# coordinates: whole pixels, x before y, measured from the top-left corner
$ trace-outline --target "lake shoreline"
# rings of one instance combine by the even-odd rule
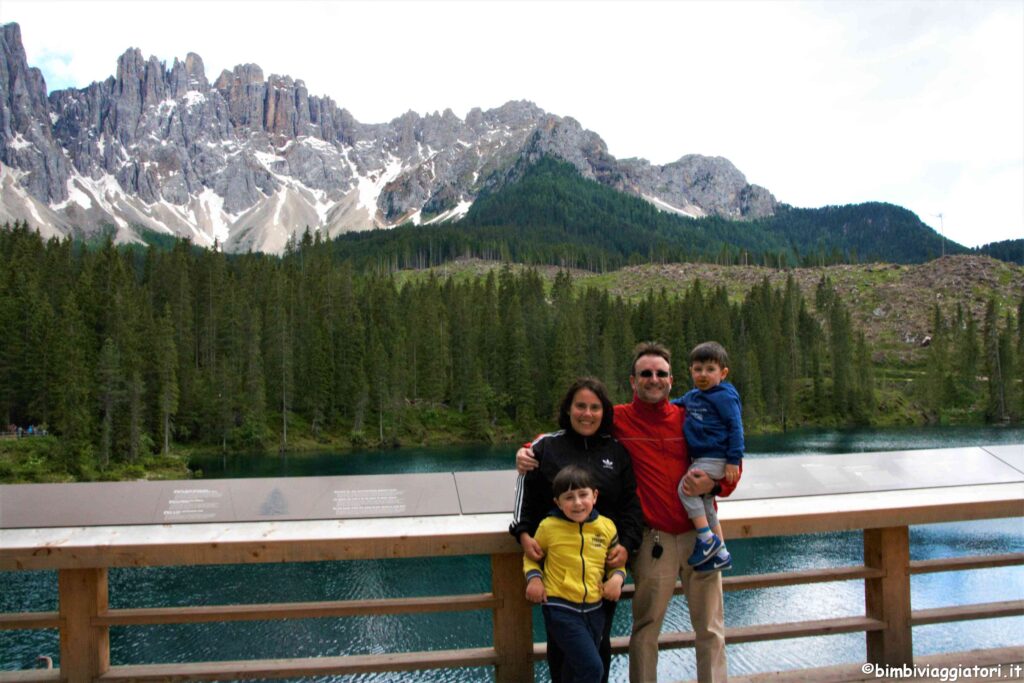
[[[315,439],[308,437],[294,438],[285,450],[269,447],[225,450],[215,445],[189,445],[172,447],[170,455],[154,455],[140,458],[134,463],[116,462],[104,471],[82,469],[76,474],[63,467],[61,452],[65,445],[59,437],[49,436],[0,441],[0,484],[32,483],[60,483],[98,481],[177,480],[209,476],[208,468],[200,464],[236,458],[241,454],[251,458],[314,458],[326,452],[339,456],[453,448],[503,449],[510,453],[520,444],[530,440],[519,433],[503,432],[500,437],[485,442],[442,432],[413,442],[396,439],[382,443],[354,443],[348,439]],[[1023,425],[950,424],[938,425],[919,423],[866,427],[818,425],[806,425],[793,429],[761,429],[747,433],[748,442],[756,443],[760,439],[772,440],[801,434],[832,433],[840,435],[868,432],[890,432],[894,434],[916,430],[927,432],[989,430],[994,434],[1005,432],[1024,433]],[[530,433],[538,434],[553,428],[539,427]]]

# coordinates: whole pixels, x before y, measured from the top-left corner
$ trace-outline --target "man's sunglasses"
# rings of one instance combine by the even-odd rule
[[[640,377],[645,378],[650,378],[656,375],[659,378],[665,378],[669,377],[670,373],[664,370],[660,370],[654,371],[647,369],[648,370],[643,370],[638,373]]]

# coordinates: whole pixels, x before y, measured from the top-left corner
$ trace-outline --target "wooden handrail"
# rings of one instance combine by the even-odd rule
[[[0,630],[39,629],[60,628],[62,623],[58,612],[54,611],[41,612],[0,613]]]
[[[280,603],[189,607],[117,609],[102,612],[91,622],[95,625],[112,626],[221,622],[238,621],[343,617],[388,614],[415,614],[493,609],[500,607],[500,602],[491,594],[482,594],[391,599],[324,602]]]
[[[912,611],[911,622],[914,626],[978,619],[983,619],[1024,615],[1024,600],[1003,601],[918,610]]]
[[[980,556],[970,556],[910,561],[910,573],[914,575],[937,572],[954,571],[1024,565],[1024,553],[1009,553],[1005,554]]]
[[[249,660],[125,666],[115,667],[95,679],[99,681],[152,681],[181,680],[224,680],[228,678],[275,678],[303,676],[371,673],[385,671],[406,671],[445,668],[495,666],[497,658],[494,648],[474,648],[469,649],[375,655],[359,655],[268,660]]]
[[[775,587],[878,578],[884,575],[883,570],[859,566],[818,569],[800,570],[784,572],[722,577],[723,590],[727,592]],[[636,588],[631,583],[622,588],[622,599],[632,599]],[[682,583],[677,579],[673,595],[684,595]]]

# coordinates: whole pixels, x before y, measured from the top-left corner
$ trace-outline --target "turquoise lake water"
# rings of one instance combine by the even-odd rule
[[[118,569],[110,571],[110,606],[129,607],[330,600],[470,593],[489,591],[489,559],[481,557],[205,567]],[[469,612],[445,615],[359,617],[339,619],[112,628],[111,653],[113,664],[354,654],[485,646],[490,643],[490,613]],[[512,469],[512,446],[417,449],[289,456],[239,456],[213,459],[196,463],[207,477],[246,477],[330,475]],[[1024,442],[1023,428],[917,428],[892,430],[808,431],[748,438],[748,457],[894,450]],[[726,593],[726,625],[730,626],[862,615],[863,583],[855,581]],[[860,564],[863,556],[860,532],[730,541],[737,575]],[[861,661],[866,657],[863,633],[728,646],[729,672],[739,674]],[[911,528],[911,559],[1024,551],[1024,518],[920,526]],[[911,579],[914,609],[1024,598],[1024,568],[1013,567],[915,576]],[[1024,618],[1002,618],[914,628],[915,654],[1024,645]],[[55,572],[0,572],[0,612],[57,609]],[[58,655],[56,631],[0,631],[0,671],[30,668],[38,655]],[[486,670],[468,669],[296,679],[311,681],[485,681],[493,678]],[[659,679],[670,680],[696,678],[692,649],[664,651],[660,657]],[[665,629],[690,630],[685,600],[677,597],[669,609]],[[614,635],[628,635],[630,623],[628,602],[623,604],[616,618]],[[626,681],[628,663],[625,657],[613,658],[612,681]],[[544,639],[539,613],[535,617],[535,639]],[[537,666],[537,681],[548,680],[544,664]]]

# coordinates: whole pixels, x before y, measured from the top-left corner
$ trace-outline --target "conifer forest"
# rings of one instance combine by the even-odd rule
[[[992,422],[1019,420],[1022,412],[1021,365],[1024,361],[1023,302],[1010,307],[991,301],[983,317],[936,308],[926,364],[907,386],[882,388],[870,346],[826,276],[810,298],[789,278],[783,286],[759,283],[739,299],[696,280],[680,291],[652,291],[630,301],[595,287],[579,287],[566,271],[547,282],[535,269],[506,267],[479,277],[408,277],[354,267],[327,243],[306,235],[282,257],[254,254],[231,256],[178,241],[163,249],[45,240],[22,224],[0,229],[0,421],[53,434],[52,467],[74,478],[96,478],[117,467],[142,468],[146,460],[185,446],[251,451],[315,443],[364,447],[444,440],[481,441],[524,438],[554,425],[554,407],[573,378],[586,373],[606,381],[616,401],[629,400],[628,367],[632,347],[640,340],[659,339],[674,351],[675,396],[689,387],[685,355],[698,342],[715,338],[730,351],[731,379],[742,394],[747,430],[784,429],[807,425],[876,425],[909,403],[933,417],[956,411]]]

